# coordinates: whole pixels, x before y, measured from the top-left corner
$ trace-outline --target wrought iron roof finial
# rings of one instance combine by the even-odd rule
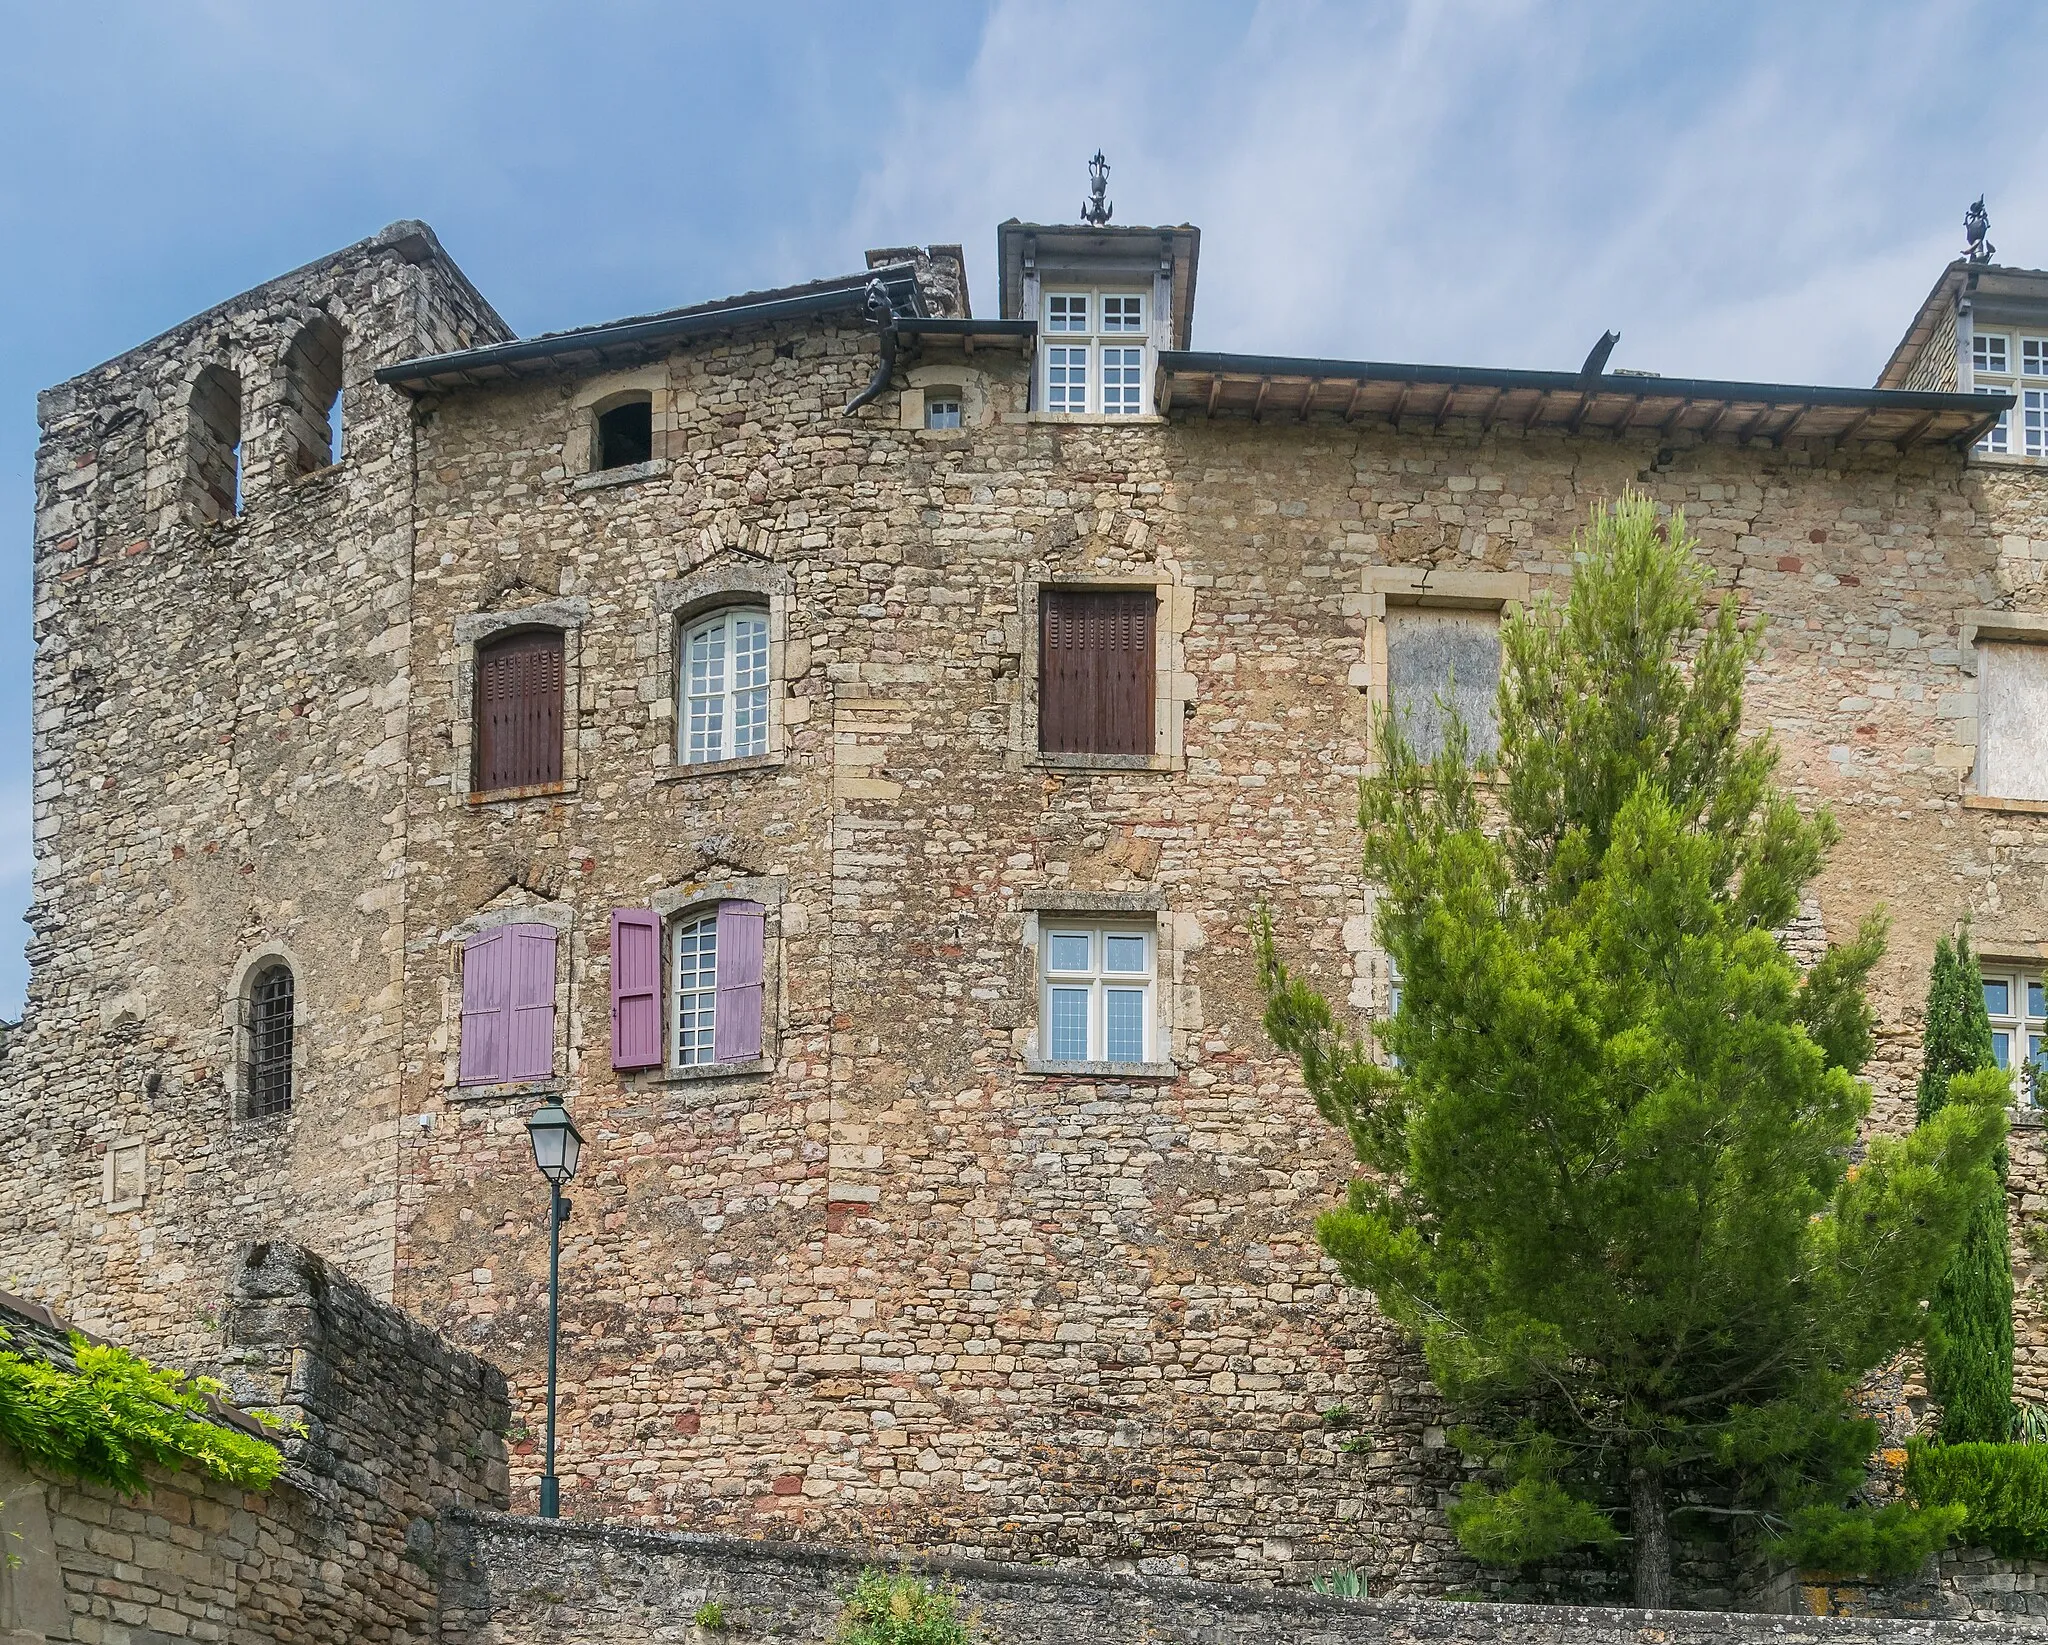
[[[1093,226],[1104,226],[1109,222],[1113,212],[1113,204],[1105,199],[1109,166],[1102,151],[1098,149],[1089,164],[1091,199],[1082,206],[1081,215],[1083,222]]]
[[[1989,264],[1997,249],[1988,242],[1989,219],[1985,207],[1984,197],[1980,195],[1969,209],[1964,220],[1967,242],[1965,258],[1971,264]]]

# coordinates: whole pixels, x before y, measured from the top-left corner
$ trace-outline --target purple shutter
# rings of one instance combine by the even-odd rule
[[[463,957],[461,1034],[459,1052],[458,1084],[466,1085],[490,1084],[505,1081],[509,1046],[509,1001],[512,949],[505,926],[476,933],[465,942]]]
[[[764,984],[765,912],[762,904],[746,901],[722,902],[717,915],[716,955],[717,993],[714,1026],[714,1059],[719,1062],[750,1061],[761,1057]]]
[[[657,1066],[661,1060],[661,1021],[660,998],[661,952],[659,919],[650,909],[618,908],[611,911],[611,993],[612,1065],[619,1070]]]
[[[546,1079],[554,1073],[554,1031],[556,932],[550,925],[520,924],[505,927],[511,949],[507,1080]]]

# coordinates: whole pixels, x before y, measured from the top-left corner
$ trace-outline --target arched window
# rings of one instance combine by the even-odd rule
[[[768,753],[769,709],[769,616],[765,607],[735,605],[696,620],[686,628],[680,650],[680,692],[685,707],[680,719],[681,760],[689,765],[762,755]]]
[[[300,331],[286,353],[286,431],[292,455],[292,472],[309,473],[339,461],[342,453],[340,410],[345,334],[331,317],[318,313]]]
[[[291,968],[280,961],[262,966],[251,979],[246,1006],[245,1066],[244,1081],[246,1116],[257,1119],[287,1112],[292,1106],[295,986]]]
[[[560,628],[533,628],[500,635],[478,646],[476,665],[474,790],[483,793],[561,783],[563,770],[564,637]]]
[[[637,465],[650,461],[653,454],[652,395],[644,391],[637,391],[608,404],[601,402],[596,414],[593,469],[600,471]]]
[[[190,400],[187,483],[193,510],[202,522],[235,518],[241,510],[242,391],[240,378],[232,369],[217,363],[206,366],[194,382]]]

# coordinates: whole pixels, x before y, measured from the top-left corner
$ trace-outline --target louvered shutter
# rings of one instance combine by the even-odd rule
[[[1149,591],[1101,591],[1046,588],[1041,595],[1039,721],[1041,747],[1044,751],[1148,755],[1154,750],[1154,630],[1157,597]]]
[[[661,960],[659,919],[650,909],[620,908],[611,911],[611,993],[612,1065],[620,1070],[656,1066],[661,1062]]]
[[[749,900],[722,902],[717,915],[716,952],[717,992],[714,1026],[714,1059],[719,1062],[750,1061],[762,1055],[765,935],[765,907]]]
[[[476,791],[483,792],[555,783],[562,780],[563,633],[557,629],[536,629],[506,636],[478,647],[476,695]]]
[[[512,951],[505,926],[476,933],[465,942],[462,973],[462,1005],[458,1073],[458,1083],[465,1085],[500,1083],[507,1078],[509,1042],[509,1005]]]
[[[554,1073],[554,1039],[556,932],[550,925],[520,924],[504,927],[511,949],[508,1018],[507,1080],[546,1079]]]

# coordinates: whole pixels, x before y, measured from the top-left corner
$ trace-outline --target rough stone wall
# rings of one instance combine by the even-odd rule
[[[888,401],[850,425],[828,414],[866,375],[865,340],[796,326],[697,346],[670,358],[668,464],[628,485],[578,486],[569,388],[540,383],[442,399],[423,438],[417,649],[421,682],[458,678],[457,622],[530,603],[582,600],[576,783],[563,795],[472,806],[452,783],[446,726],[416,712],[407,1114],[400,1292],[410,1305],[519,1374],[522,1420],[537,1433],[545,1242],[519,1121],[530,1092],[459,1093],[447,1072],[456,997],[448,936],[482,906],[549,907],[571,932],[560,1072],[591,1145],[565,1247],[565,1497],[579,1514],[1291,1580],[1328,1563],[1363,1566],[1397,1592],[1483,1585],[1451,1545],[1440,1502],[1458,1476],[1418,1364],[1318,1258],[1310,1223],[1345,1180],[1344,1154],[1262,1038],[1244,927],[1262,900],[1306,974],[1363,1013],[1386,999],[1356,863],[1353,786],[1365,749],[1366,572],[1388,564],[1527,574],[1535,593],[1560,590],[1586,510],[1632,484],[1687,512],[1725,589],[1773,621],[1773,647],[1751,686],[1753,723],[1776,730],[1800,798],[1836,807],[1845,839],[1817,892],[1820,923],[1842,933],[1885,902],[1895,937],[1879,982],[1878,1128],[1909,1124],[1924,973],[1934,936],[1965,909],[2043,938],[2041,820],[1962,804],[1975,736],[1960,614],[2029,598],[2023,483],[1941,451],[1884,455],[1287,424],[1057,425],[1024,417],[1021,369],[980,355],[966,367],[995,420],[954,435],[899,430]],[[670,1082],[606,1065],[606,910],[740,871],[781,884],[781,1058],[772,1076]],[[1020,743],[1033,583],[1075,576],[1159,581],[1182,654],[1184,770],[1086,771],[1040,765]],[[1159,907],[1178,1079],[1033,1077],[1021,1065],[1037,1002],[1022,943],[1029,904],[1076,890]],[[658,634],[663,583],[764,560],[788,588],[787,749],[769,767],[681,778],[661,763],[675,707]],[[2039,1301],[2027,1293],[2022,1388],[2048,1394]],[[2040,1132],[2015,1136],[2015,1206],[2040,1203]],[[1343,1403],[1372,1441],[1360,1455],[1319,1414]],[[1692,1594],[1727,1599],[1729,1575],[1702,1567]]]
[[[496,1370],[446,1346],[301,1248],[273,1245],[248,1252],[235,1281],[228,1332],[243,1354],[236,1379],[304,1432],[283,1439],[288,1465],[268,1492],[247,1492],[192,1473],[150,1470],[148,1489],[135,1499],[28,1467],[0,1446],[0,1527],[11,1559],[0,1569],[0,1636],[12,1641],[73,1640],[99,1645],[166,1645],[185,1638],[251,1645],[352,1645],[355,1641],[422,1642],[440,1637],[436,1516],[451,1506],[490,1508],[504,1504],[504,1387]],[[63,1362],[65,1351],[32,1315],[0,1305],[12,1350]]]
[[[393,1256],[399,1023],[413,431],[407,408],[371,378],[376,365],[426,349],[494,338],[504,329],[418,224],[405,224],[244,295],[42,396],[35,559],[35,866],[29,1006],[0,1072],[0,1215],[9,1228],[0,1279],[109,1334],[186,1359],[207,1357],[233,1253],[244,1238],[296,1231],[387,1294]],[[296,1100],[289,1116],[248,1120],[234,1094],[234,983],[249,957],[269,950],[292,959],[298,990]],[[208,366],[232,367],[242,386],[242,514],[208,524],[188,474],[189,396]],[[345,332],[342,459],[302,475],[285,362],[303,327],[322,314]]]
[[[2036,1630],[1997,1619],[1887,1620],[1799,1615],[1769,1616],[1384,1599],[1344,1600],[1310,1593],[963,1560],[917,1562],[917,1571],[959,1593],[983,1637],[1007,1645],[1061,1645],[1072,1640],[1143,1640],[1149,1645],[1261,1645],[1280,1638],[1301,1645],[1620,1645],[1726,1645],[1765,1639],[1785,1645],[1928,1645],[2035,1638]],[[703,1644],[722,1635],[692,1623],[698,1605],[718,1601],[731,1636],[774,1643],[831,1639],[838,1611],[862,1564],[860,1555],[819,1548],[459,1513],[445,1527],[444,1638],[452,1645],[640,1645],[646,1641]]]

